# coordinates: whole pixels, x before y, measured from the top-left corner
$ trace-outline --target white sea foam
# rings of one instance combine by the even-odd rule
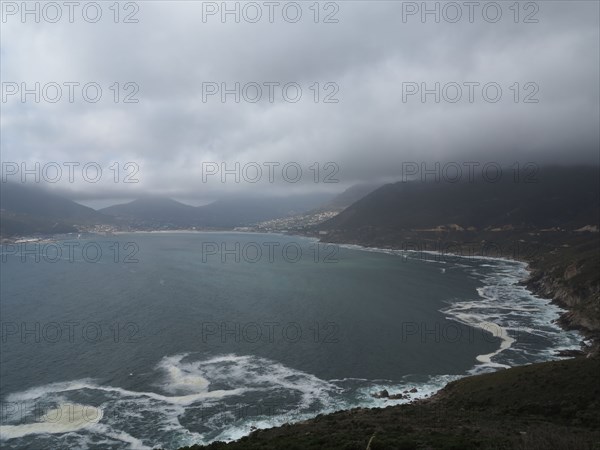
[[[11,394],[6,397],[9,402],[23,402],[35,400],[54,394],[87,389],[119,394],[125,397],[145,397],[175,405],[187,406],[199,401],[213,399],[221,399],[229,395],[240,395],[246,390],[242,389],[220,390],[209,391],[205,389],[188,395],[183,395],[167,396],[153,392],[133,391],[117,387],[105,386],[101,386],[90,380],[83,379],[69,382],[53,383],[44,386],[32,388],[25,391]]]
[[[35,387],[19,392],[9,394],[6,398],[8,402],[20,403],[21,402],[29,402],[49,395],[83,389],[95,386],[92,379],[81,379],[75,381],[51,383],[43,386]]]
[[[39,420],[35,422],[15,425],[4,425],[0,426],[0,438],[4,440],[13,439],[35,434],[60,434],[72,432],[95,426],[102,418],[103,413],[102,409],[87,405],[63,403],[54,408],[46,410],[40,415]]]

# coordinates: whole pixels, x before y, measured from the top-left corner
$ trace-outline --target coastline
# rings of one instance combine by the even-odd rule
[[[531,297],[546,305],[552,305],[557,308],[556,315],[548,324],[555,324],[565,331],[576,331],[578,334],[577,338],[579,342],[567,348],[552,348],[553,356],[552,360],[584,354],[582,348],[584,348],[585,336],[578,328],[568,327],[560,318],[569,313],[569,309],[559,302],[550,298],[542,297],[531,289],[528,283],[533,273],[529,262],[505,257],[495,257],[476,255],[469,256],[454,254],[453,257],[471,260],[488,261],[497,261],[517,265],[526,272],[526,276],[507,274],[497,274],[502,278],[509,281],[509,284],[523,287]],[[468,326],[488,332],[501,340],[499,349],[491,353],[477,356],[477,361],[482,365],[499,369],[517,367],[522,364],[510,365],[491,362],[491,358],[511,348],[512,344],[517,341],[517,337],[511,337],[506,328],[494,322],[475,322],[461,319],[458,314],[453,314],[453,309],[462,302],[458,302],[440,310],[450,318]],[[401,257],[406,253],[411,254],[425,253],[430,255],[443,257],[445,253],[434,251],[401,250],[396,249],[366,246],[355,244],[340,244],[340,246],[348,249],[391,254]],[[483,291],[490,285],[485,284],[478,289],[479,301],[483,303],[486,299]],[[478,373],[478,364],[463,376],[470,376]],[[519,277],[516,283],[510,283],[515,277]],[[426,262],[440,262],[436,258]],[[498,299],[491,299],[492,303]]]
[[[319,236],[319,242],[364,248],[368,251],[397,252],[412,252],[429,254],[445,257],[468,258],[522,263],[528,275],[519,282],[533,295],[548,301],[563,310],[555,322],[565,331],[577,330],[582,336],[581,351],[568,352],[570,357],[580,354],[591,356],[600,356],[600,286],[592,284],[586,293],[591,300],[572,287],[560,282],[564,278],[568,280],[575,278],[573,274],[578,275],[576,266],[581,262],[576,259],[567,264],[566,271],[557,261],[561,256],[556,257],[548,263],[544,265],[547,254],[552,254],[556,251],[552,246],[548,248],[537,243],[534,251],[529,250],[521,254],[511,246],[515,242],[511,242],[506,246],[507,256],[490,256],[478,254],[486,240],[472,243],[473,236],[468,236],[471,240],[460,240],[453,236],[433,236],[429,233],[423,234],[408,234],[408,240],[399,241],[404,244],[416,238],[417,243],[433,243],[448,242],[451,246],[443,251],[429,250],[407,250],[398,245],[374,246],[369,239],[341,239],[337,236]],[[581,305],[590,302],[595,314],[590,315],[586,309],[582,311]],[[591,240],[597,245],[599,237],[592,235]],[[448,237],[447,241],[440,241],[440,237]],[[458,246],[460,253],[451,249]],[[591,283],[589,273],[584,273]],[[467,249],[468,255],[463,254],[463,249]],[[501,238],[497,241],[501,243],[505,241]],[[311,237],[318,237],[313,235],[307,235]],[[569,243],[562,246],[568,247]],[[592,269],[596,268],[592,263]]]

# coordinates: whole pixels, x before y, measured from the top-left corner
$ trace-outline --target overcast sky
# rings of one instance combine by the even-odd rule
[[[74,169],[75,183],[68,183],[67,168],[56,186],[69,189],[75,200],[91,201],[133,198],[146,191],[202,203],[230,192],[280,194],[342,189],[357,182],[399,179],[404,162],[490,161],[506,165],[531,163],[598,163],[599,131],[599,2],[522,2],[517,17],[513,2],[500,2],[502,16],[493,23],[498,9],[482,1],[473,11],[461,1],[451,7],[440,6],[440,23],[432,13],[422,22],[421,2],[277,2],[271,24],[269,6],[262,1],[244,9],[240,3],[240,24],[232,13],[221,20],[221,2],[139,2],[126,7],[122,2],[117,24],[111,2],[101,2],[102,17],[92,24],[96,12],[92,6],[81,16],[85,1],[76,8],[70,24],[68,6],[61,6],[62,18],[55,23],[56,8],[40,11],[40,24],[31,13],[22,24],[21,2],[3,2],[3,23],[1,23],[2,132],[2,162],[98,164],[104,170],[99,183],[83,180],[80,168]],[[220,176],[220,165],[256,163],[264,169],[257,184],[245,181],[255,177],[255,164],[248,165],[238,184],[230,174],[223,184]],[[92,81],[102,88],[102,98],[96,104],[83,99],[81,86]],[[219,93],[208,95],[210,90],[240,83],[240,103],[229,93],[224,104]],[[40,104],[31,93],[24,103],[15,88],[42,86]],[[432,95],[407,94],[424,83],[429,90],[440,82],[440,103]],[[281,169],[287,162],[290,181],[299,165],[303,171],[298,183],[286,182]],[[281,89],[286,83],[298,83],[303,97],[292,103],[296,85],[289,85],[287,101]],[[133,173],[136,166],[123,166],[132,161],[140,170],[131,177],[139,183],[123,183],[124,174]],[[62,98],[54,104],[54,82],[62,86]],[[137,85],[136,104],[122,101]],[[81,83],[75,87],[73,104],[65,82]],[[121,169],[117,184],[110,166],[117,162]],[[254,83],[263,86],[260,101],[251,102],[257,94]],[[267,163],[280,163],[273,167],[274,182],[270,183]],[[273,102],[264,83],[280,83],[273,87]],[[119,102],[114,102],[114,83],[119,83]],[[502,97],[495,103],[495,85],[502,89]],[[473,101],[469,101],[469,82],[480,83],[472,86]],[[452,24],[459,5],[463,16]],[[455,103],[457,83],[463,96]],[[293,24],[299,5],[303,15]],[[318,183],[315,183],[315,165],[319,163]],[[256,24],[257,4],[263,14]],[[138,23],[123,23],[127,15]],[[481,86],[492,83],[485,94]]]

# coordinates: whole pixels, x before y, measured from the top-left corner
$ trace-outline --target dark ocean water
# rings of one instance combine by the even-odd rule
[[[516,282],[527,275],[523,264],[501,260],[448,257],[317,244],[315,240],[288,236],[241,233],[140,233],[101,237],[69,237],[45,247],[33,244],[2,247],[0,315],[2,323],[0,381],[2,412],[0,435],[2,448],[173,448],[194,443],[238,438],[256,427],[267,427],[311,417],[319,413],[359,406],[381,406],[401,402],[373,398],[371,394],[386,387],[391,394],[417,387],[411,398],[427,396],[449,381],[468,374],[554,358],[555,349],[577,346],[579,335],[562,331],[552,323],[560,311],[546,300],[534,297]]]

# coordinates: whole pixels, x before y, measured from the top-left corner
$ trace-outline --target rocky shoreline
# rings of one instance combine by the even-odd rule
[[[541,269],[535,268],[535,264],[531,269],[529,278],[523,282],[531,292],[543,298],[550,298],[556,304],[566,311],[561,316],[557,322],[563,329],[570,330],[577,330],[585,336],[588,343],[583,344],[582,351],[587,354],[596,355],[600,355],[600,322],[598,318],[598,304],[597,293],[594,303],[589,305],[585,305],[585,300],[563,284],[556,276]],[[594,314],[589,314],[589,309],[595,309]]]

